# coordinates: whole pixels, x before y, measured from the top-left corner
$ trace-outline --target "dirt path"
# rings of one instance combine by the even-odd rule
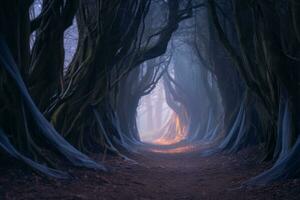
[[[76,174],[76,178],[72,180],[62,181],[46,180],[37,176],[21,177],[11,170],[2,176],[0,181],[2,194],[4,199],[109,199],[126,199],[131,200],[138,199],[142,200],[153,199],[171,200],[176,199],[180,200],[217,199],[227,200],[240,199],[300,199],[300,182],[294,179],[284,183],[277,183],[267,187],[261,188],[238,188],[242,182],[258,173],[268,166],[259,165],[254,161],[256,153],[253,149],[246,150],[234,156],[220,154],[208,157],[203,157],[199,156],[200,149],[181,153],[168,153],[142,152],[134,157],[139,164],[114,158],[107,161],[114,169],[111,173],[102,173],[84,170],[76,170],[71,173]],[[151,149],[159,152],[162,149]]]

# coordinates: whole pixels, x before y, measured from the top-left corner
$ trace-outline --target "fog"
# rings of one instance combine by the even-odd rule
[[[160,134],[162,129],[167,123],[171,117],[174,112],[168,105],[166,101],[165,91],[164,86],[161,79],[155,88],[150,94],[143,97],[140,101],[137,111],[137,123],[138,129],[140,136],[141,141],[151,143],[156,143],[154,142],[162,136]]]

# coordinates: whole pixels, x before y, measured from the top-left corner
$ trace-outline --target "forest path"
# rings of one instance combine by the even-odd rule
[[[218,200],[268,199],[299,199],[299,181],[295,180],[290,181],[283,184],[279,183],[263,188],[238,188],[241,183],[252,177],[262,171],[266,166],[258,165],[254,157],[257,152],[253,149],[245,150],[234,156],[223,154],[219,154],[207,157],[200,157],[201,148],[192,148],[188,146],[184,146],[172,152],[163,148],[149,148],[146,150],[139,150],[139,154],[135,154],[134,157],[138,164],[128,161],[112,158],[106,161],[114,170],[110,173],[103,173],[85,170],[76,170],[72,172],[76,175],[76,179],[62,181],[54,180],[48,181],[38,176],[24,178],[14,177],[14,181],[8,179],[3,190],[7,192],[3,195],[5,199],[70,199],[91,200],[95,199],[148,200],[152,199],[171,200],[199,200],[214,199]],[[2,177],[1,184],[5,183]]]

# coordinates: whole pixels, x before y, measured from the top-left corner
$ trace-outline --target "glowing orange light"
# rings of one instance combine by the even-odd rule
[[[170,145],[175,144],[185,139],[187,135],[187,129],[185,125],[181,122],[181,120],[178,115],[174,113],[171,118],[168,124],[161,130],[163,133],[163,134],[160,138],[156,139],[153,143],[159,145]]]
[[[185,146],[178,147],[167,149],[161,149],[157,148],[155,150],[154,148],[150,150],[153,152],[160,153],[173,154],[177,154],[182,153],[191,152],[195,149],[193,145],[187,145]]]

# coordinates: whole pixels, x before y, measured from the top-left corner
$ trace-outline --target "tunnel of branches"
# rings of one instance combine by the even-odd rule
[[[300,173],[300,67],[300,3],[295,0],[268,0],[264,1],[230,0],[87,0],[26,0],[20,1],[2,0],[0,10],[0,135],[1,163],[12,158],[26,170],[31,170],[44,176],[60,178],[68,178],[68,168],[78,167],[94,170],[106,171],[109,167],[105,163],[93,160],[89,155],[99,153],[130,159],[126,154],[140,148],[151,150],[153,146],[168,148],[181,144],[188,146],[200,142],[210,146],[198,155],[209,156],[219,152],[234,154],[249,146],[258,146],[260,155],[260,162],[273,161],[273,166],[264,172],[255,176],[244,184],[264,184],[283,179],[298,177]]]

